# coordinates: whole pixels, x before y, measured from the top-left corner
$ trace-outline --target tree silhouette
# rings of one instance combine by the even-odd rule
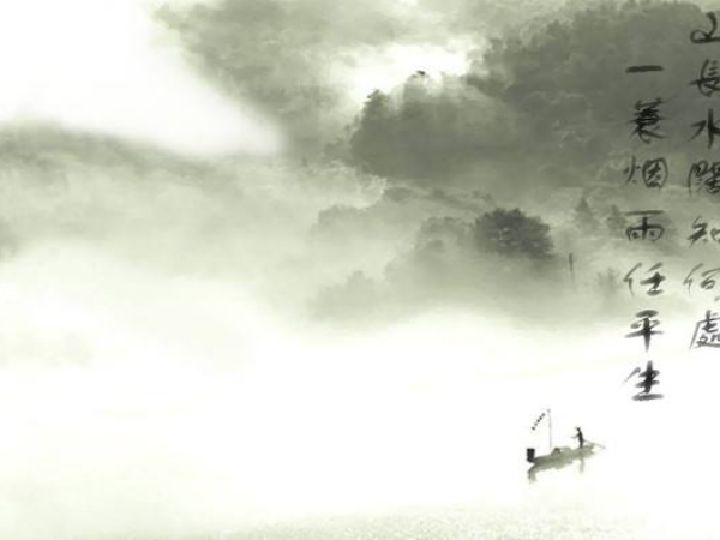
[[[550,234],[550,229],[548,225],[538,218],[526,216],[520,209],[507,210],[497,209],[476,219],[473,229],[473,234],[477,247],[482,251],[488,251],[507,256],[523,256],[543,260],[553,258],[553,244]]]
[[[613,236],[619,238],[624,238],[626,228],[629,226],[626,218],[620,211],[615,203],[611,207],[609,216],[607,216],[605,221],[607,227]]]
[[[392,110],[389,97],[379,90],[375,90],[369,95],[361,114],[359,121],[359,126],[353,134],[350,140],[350,145],[353,158],[356,164],[367,171],[383,175],[392,176],[397,172],[397,168],[393,162],[393,148],[387,144],[387,137],[392,138],[395,127]]]
[[[530,170],[534,181],[553,185],[578,183],[578,179],[591,178],[615,153],[626,151],[631,138],[635,102],[661,96],[672,101],[659,111],[663,118],[662,132],[690,138],[707,107],[707,99],[690,83],[697,79],[708,49],[691,45],[689,38],[692,29],[707,28],[709,23],[701,8],[688,2],[600,2],[549,22],[537,22],[519,33],[510,31],[492,41],[463,78],[446,78],[421,99],[413,92],[399,91],[396,105],[386,119],[384,134],[378,134],[385,152],[359,154],[365,167],[375,172],[441,180],[452,174],[491,161],[504,181],[525,181]],[[661,64],[665,70],[646,77],[624,73],[628,66],[645,63]],[[372,157],[393,153],[395,168],[388,168],[382,160],[375,162]],[[356,132],[378,133],[373,124],[361,121],[356,127]],[[673,152],[671,137],[658,142],[657,151]]]
[[[584,233],[588,233],[597,230],[597,221],[593,212],[589,205],[587,199],[582,196],[575,210],[574,220],[577,228]]]

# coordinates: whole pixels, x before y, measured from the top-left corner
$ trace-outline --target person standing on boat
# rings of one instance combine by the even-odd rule
[[[582,431],[580,427],[576,427],[576,433],[575,437],[578,441],[579,445],[580,446],[578,447],[582,449],[584,445],[584,437]]]

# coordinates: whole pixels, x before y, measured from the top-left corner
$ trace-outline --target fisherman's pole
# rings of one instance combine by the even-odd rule
[[[551,409],[547,408],[548,428],[548,435],[549,447],[549,451],[551,454],[553,449],[552,440],[552,428],[551,413]]]

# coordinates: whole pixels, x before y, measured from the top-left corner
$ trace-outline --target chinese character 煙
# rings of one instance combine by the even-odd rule
[[[626,183],[637,183],[635,173],[640,169],[642,179],[645,186],[652,188],[654,187],[661,188],[666,184],[668,173],[668,167],[666,158],[661,157],[645,160],[641,166],[637,164],[636,156],[631,156],[631,164],[623,170],[628,175],[626,179]]]

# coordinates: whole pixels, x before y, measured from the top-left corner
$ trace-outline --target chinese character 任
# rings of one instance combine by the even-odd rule
[[[647,294],[651,296],[655,296],[663,293],[665,291],[659,288],[661,283],[666,280],[665,276],[660,274],[659,271],[662,267],[662,263],[657,263],[651,267],[648,271],[648,273],[653,273],[651,276],[641,281],[641,285],[651,285],[650,289],[648,289]]]
[[[647,295],[654,296],[664,293],[664,290],[659,288],[661,283],[667,278],[658,271],[662,268],[662,263],[657,263],[650,268],[646,273],[651,275],[639,283],[642,285],[650,285],[650,287],[647,291]],[[630,291],[634,296],[634,292],[632,287],[633,283],[632,275],[643,265],[638,263],[624,276],[623,281],[627,283]]]

